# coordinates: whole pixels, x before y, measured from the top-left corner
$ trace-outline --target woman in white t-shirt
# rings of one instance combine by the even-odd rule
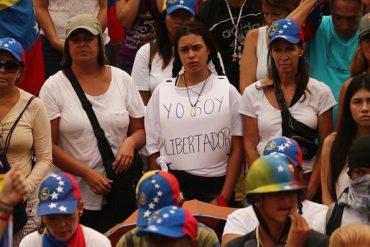
[[[244,115],[244,146],[248,164],[252,164],[262,153],[263,148],[269,139],[282,135],[282,118],[279,104],[275,92],[280,81],[280,87],[286,104],[290,113],[294,118],[312,129],[317,129],[318,133],[319,144],[322,144],[325,138],[332,130],[332,108],[336,103],[330,90],[325,84],[309,77],[308,70],[303,54],[304,53],[303,34],[301,28],[294,20],[288,19],[282,19],[273,23],[269,30],[269,77],[274,79],[272,84],[259,81],[252,84],[245,89],[241,100],[239,112]],[[303,167],[306,173],[312,170],[312,175],[308,187],[307,199],[312,199],[318,189],[320,182],[320,161],[318,154],[310,160],[303,161]]]
[[[144,119],[144,106],[139,94],[131,78],[128,74],[117,68],[105,65],[105,59],[102,35],[102,29],[97,19],[91,15],[79,15],[70,19],[67,24],[63,67],[67,70],[73,72],[77,78],[81,87],[91,104],[98,121],[108,141],[116,159],[113,163],[113,168],[117,174],[131,167],[135,148],[141,148],[145,142]],[[48,79],[41,89],[40,96],[45,103],[51,123],[53,147],[54,164],[59,168],[71,173],[77,177],[82,194],[82,199],[84,203],[84,213],[81,219],[83,224],[103,232],[130,215],[135,208],[135,197],[131,200],[127,199],[127,208],[123,208],[121,212],[111,212],[103,208],[103,195],[110,193],[112,181],[107,178],[101,155],[99,151],[96,137],[88,117],[82,106],[80,101],[70,82],[63,71],[60,71]],[[128,193],[135,194],[134,189]],[[124,215],[115,215],[120,213]]]
[[[300,24],[306,22],[304,33],[306,42],[312,37],[320,23],[321,22],[318,14],[320,6],[314,7],[318,1],[316,0],[308,0],[304,1],[298,0],[261,0],[261,11],[266,25],[262,27],[254,29],[248,32],[244,42],[244,48],[241,60],[240,66],[242,69],[240,71],[240,92],[242,93],[247,86],[258,80],[264,79],[267,75],[267,60],[268,46],[267,31],[271,24],[275,21],[282,18],[290,18],[295,20]],[[312,12],[313,11],[310,20],[306,21],[306,17]]]
[[[189,22],[178,29],[175,41],[175,60],[173,66],[173,74],[177,77],[162,82],[154,91],[147,106],[145,125],[147,137],[146,146],[149,155],[148,164],[149,169],[157,169],[156,160],[159,156],[165,156],[168,162],[170,172],[174,174],[179,181],[186,200],[196,199],[220,205],[225,205],[233,199],[233,190],[242,165],[242,128],[241,115],[237,112],[240,94],[229,82],[222,72],[222,68],[217,58],[216,46],[209,31],[201,22]],[[219,75],[211,73],[208,67],[208,60],[212,60]],[[179,74],[183,65],[184,73]]]
[[[176,30],[185,22],[194,19],[195,14],[196,0],[187,0],[184,5],[178,1],[166,1],[167,7],[159,16],[157,25],[156,38],[155,40],[141,47],[136,54],[132,70],[131,75],[140,93],[145,105],[147,105],[151,95],[156,87],[164,80],[172,77],[172,65],[174,58],[173,44]]]

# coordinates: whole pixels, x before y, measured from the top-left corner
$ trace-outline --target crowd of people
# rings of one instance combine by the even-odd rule
[[[34,20],[37,37],[32,37],[34,44],[19,34],[18,27],[0,30],[0,246],[112,246],[177,246],[181,247],[286,246],[290,247],[317,246],[370,246],[370,25],[369,0],[115,0],[64,1],[56,0],[23,0],[0,8],[0,22],[6,22],[7,12],[21,15],[26,6],[33,7],[35,13],[27,15],[27,21]],[[203,224],[183,206],[183,202],[194,199],[217,206],[238,208],[228,216],[223,231]],[[122,235],[118,242],[112,242],[103,234],[136,211],[137,215],[136,227]],[[27,80],[42,72],[44,79],[38,88],[29,89]],[[121,41],[112,43],[108,35],[120,31]],[[112,21],[123,28],[115,31]]]

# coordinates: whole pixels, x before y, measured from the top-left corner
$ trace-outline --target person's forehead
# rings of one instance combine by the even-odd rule
[[[0,50],[0,54],[1,58],[4,58],[8,60],[17,61],[13,55],[8,51],[4,50]]]
[[[355,16],[361,16],[362,14],[362,6],[360,2],[361,1],[342,0],[333,0],[332,14],[338,15],[346,17]]]

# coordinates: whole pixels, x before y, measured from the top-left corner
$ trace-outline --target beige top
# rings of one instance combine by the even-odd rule
[[[46,111],[42,102],[39,98],[35,98],[24,113],[17,125],[11,137],[7,153],[7,158],[12,167],[16,163],[20,165],[21,172],[27,176],[28,192],[29,193],[33,192],[38,186],[43,178],[47,175],[50,170],[52,162],[52,146],[50,122]],[[0,135],[1,133],[2,140],[1,144],[3,145],[10,129],[26,105],[32,95],[20,89],[20,98],[13,108],[10,110],[1,122]],[[33,146],[34,146],[36,161],[34,168],[32,170],[32,160]]]

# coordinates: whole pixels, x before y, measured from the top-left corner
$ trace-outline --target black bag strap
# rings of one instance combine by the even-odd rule
[[[295,129],[292,122],[294,121],[299,122],[300,126],[304,127],[306,131],[308,131],[312,133],[312,134],[316,134],[317,129],[313,129],[305,124],[297,120],[291,115],[286,103],[283,92],[282,92],[281,88],[280,83],[278,80],[274,80],[274,91],[278,102],[280,107],[282,119],[283,132],[284,134],[284,126],[288,126],[292,129]]]
[[[28,107],[31,103],[36,97],[37,96],[32,96],[28,101],[26,105],[10,129],[5,141],[5,145],[3,150],[2,153],[6,155],[9,147],[11,137],[16,127],[22,116]]]
[[[344,205],[339,205],[338,202],[335,202],[335,204],[332,213],[326,226],[326,235],[330,236],[335,230],[341,226],[343,212],[344,210]]]
[[[336,201],[332,210],[330,216],[329,220],[327,221],[326,228],[326,235],[330,236],[335,230],[341,226],[342,221],[342,217],[344,209],[344,205],[340,205],[339,206],[338,201]],[[344,193],[348,193],[348,187],[342,192]],[[329,207],[328,214],[330,209]]]
[[[154,48],[155,40],[153,40],[149,42],[149,59],[148,63],[149,75],[150,73],[152,68],[152,64],[154,56]]]
[[[86,113],[92,126],[95,135],[97,139],[99,152],[100,152],[107,175],[108,178],[112,178],[114,174],[111,165],[115,159],[113,152],[109,143],[105,135],[104,131],[101,127],[95,114],[91,102],[87,98],[78,80],[71,69],[70,68],[62,70],[70,82],[76,93],[80,101],[82,106]]]
[[[291,116],[285,100],[284,95],[282,91],[280,86],[280,82],[278,80],[274,80],[274,91],[278,102],[280,107],[283,123],[283,125],[288,124],[289,126],[289,120]]]

